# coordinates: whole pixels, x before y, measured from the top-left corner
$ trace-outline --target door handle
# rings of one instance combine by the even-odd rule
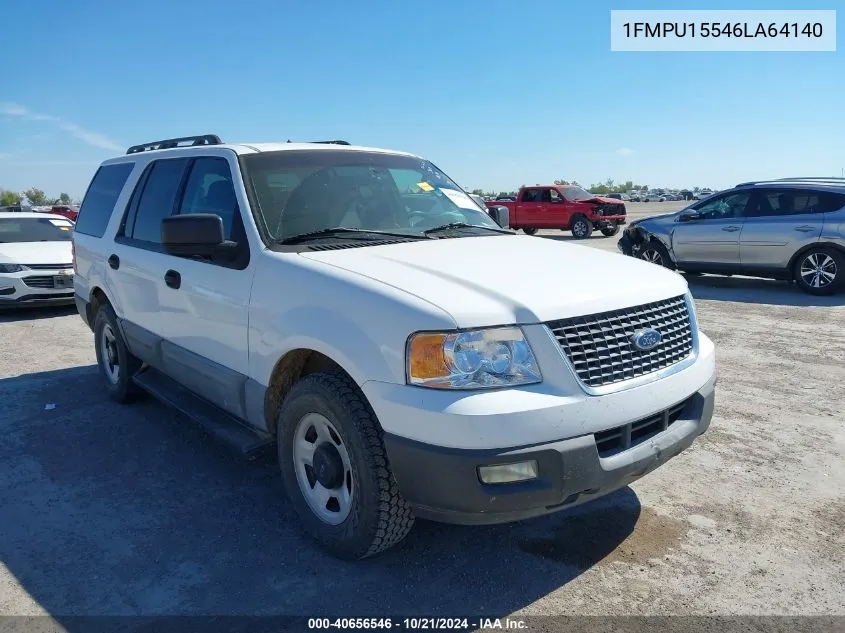
[[[119,257],[115,254],[113,254],[107,259],[108,263],[111,268],[116,270],[118,269],[120,265],[120,261]]]
[[[730,232],[734,232],[740,230],[741,227],[735,226],[727,226],[722,228],[723,231]]]
[[[816,230],[815,226],[806,225],[802,225],[802,226],[795,227],[795,230],[798,231],[804,232],[808,232]]]
[[[179,272],[172,270],[168,270],[165,275],[164,278],[167,286],[174,289],[179,289],[181,285],[181,276]]]

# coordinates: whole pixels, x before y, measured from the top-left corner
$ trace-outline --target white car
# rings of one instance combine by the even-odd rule
[[[72,256],[72,236],[73,222],[61,216],[41,213],[13,212],[0,212],[0,308],[55,304],[74,304]]]
[[[98,364],[110,397],[126,403],[139,388],[180,409],[215,435],[246,452],[275,443],[286,491],[306,530],[336,556],[358,560],[402,541],[417,517],[461,524],[501,523],[549,513],[595,499],[631,483],[687,448],[709,426],[714,404],[715,360],[713,343],[699,331],[693,301],[683,276],[642,261],[554,241],[521,236],[500,228],[455,183],[429,161],[411,154],[330,143],[223,144],[216,135],[151,142],[101,164],[82,203],[74,234],[77,310],[93,331]],[[584,270],[599,270],[615,283],[599,286]]]

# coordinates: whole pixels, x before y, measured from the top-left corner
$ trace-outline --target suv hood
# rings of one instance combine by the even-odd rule
[[[0,243],[0,263],[13,263],[25,265],[30,264],[72,264],[72,241],[55,241],[53,242],[34,242]]]
[[[476,327],[516,323],[529,324],[629,307],[680,295],[687,291],[686,281],[678,274],[646,262],[584,246],[563,243],[550,239],[528,236],[489,236],[417,241],[398,244],[300,253],[303,257],[359,274],[410,293],[448,312],[459,327]]]

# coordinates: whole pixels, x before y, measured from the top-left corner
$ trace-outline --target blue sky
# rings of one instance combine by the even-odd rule
[[[214,133],[231,142],[343,138],[354,143],[412,151],[431,159],[466,188],[504,189],[565,178],[587,184],[611,178],[658,186],[729,186],[746,179],[796,175],[838,175],[845,164],[841,111],[845,98],[845,55],[840,35],[836,53],[630,53],[610,52],[610,9],[695,9],[736,8],[731,2],[665,3],[466,0],[420,3],[326,0],[322,2],[279,0],[146,0],[142,2],[30,0],[6,3],[3,22],[15,25],[3,50],[0,97],[0,187],[19,190],[35,185],[56,196],[61,190],[80,197],[98,163],[135,143],[188,134]],[[741,9],[837,8],[835,3],[808,5],[771,1],[742,3]]]

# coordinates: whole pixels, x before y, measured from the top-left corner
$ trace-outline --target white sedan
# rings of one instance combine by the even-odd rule
[[[62,216],[52,214],[19,212],[0,212],[0,308],[7,307],[52,304],[72,304],[74,300],[72,245],[73,222]]]

